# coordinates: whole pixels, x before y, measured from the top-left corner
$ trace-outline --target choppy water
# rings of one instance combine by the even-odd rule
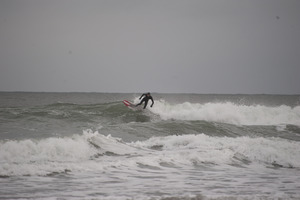
[[[139,94],[66,93],[0,93],[0,199],[207,199],[300,199],[300,100],[298,95],[208,95],[186,94],[152,94],[155,100],[153,108],[130,110],[121,103],[124,98],[137,103]]]

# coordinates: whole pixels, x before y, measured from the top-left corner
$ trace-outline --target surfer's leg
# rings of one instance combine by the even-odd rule
[[[144,100],[145,101],[146,100],[142,99],[141,102],[134,106],[136,107],[142,104]]]
[[[145,101],[144,110],[146,108],[148,101],[148,100]]]

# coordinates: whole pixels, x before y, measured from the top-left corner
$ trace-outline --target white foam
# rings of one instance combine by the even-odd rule
[[[167,136],[163,137],[153,137],[147,140],[127,143],[124,143],[121,139],[110,136],[105,136],[98,133],[86,130],[83,135],[75,135],[70,138],[49,138],[36,141],[30,140],[0,142],[0,176],[28,175],[44,175],[55,173],[86,171],[101,171],[113,169],[117,170],[132,169],[138,170],[140,165],[160,168],[164,168],[163,163],[176,167],[192,167],[195,165],[208,165],[219,166],[244,165],[248,166],[249,163],[265,167],[274,165],[282,167],[289,167],[300,168],[300,143],[279,138],[258,138],[240,137],[236,138],[222,137],[213,137],[202,134],[198,135]],[[103,154],[110,151],[113,155],[107,154]]]
[[[283,105],[276,107],[270,107],[259,105],[253,105],[249,106],[243,105],[237,105],[230,102],[224,103],[207,103],[203,104],[195,103],[191,103],[187,102],[179,104],[171,104],[162,100],[157,100],[154,107],[149,110],[158,115],[164,120],[172,119],[181,120],[201,120],[233,124],[238,125],[270,125],[291,124],[295,125],[300,126],[300,106],[295,107],[293,108],[289,106]]]
[[[38,140],[30,140],[30,139],[18,141],[0,141],[0,176],[27,175],[45,175],[55,173],[59,173],[75,171],[91,171],[103,170],[106,168],[121,166],[123,164],[113,159],[118,155],[135,155],[136,149],[124,143],[120,138],[116,138],[109,135],[105,136],[97,132],[93,132],[90,130],[84,130],[82,135],[75,135],[71,137],[55,138],[49,138]],[[99,165],[97,158],[102,156],[109,152],[116,156],[109,156],[107,162],[101,162]]]
[[[81,135],[74,135],[73,137],[59,138],[50,138],[39,140],[32,140],[12,141],[0,142],[0,174],[5,176],[16,175],[33,175],[31,174],[43,175],[55,172],[62,172],[66,170],[70,170],[71,163],[86,161],[97,152],[96,149],[92,148],[88,141],[88,138],[93,136],[90,134],[85,134]]]
[[[113,153],[118,155],[122,155],[131,154],[135,153],[136,149],[134,149],[131,147],[127,145],[119,138],[112,137],[111,135],[105,136],[101,134],[100,134],[96,131],[92,137],[89,140],[92,144],[96,146],[100,149],[102,153],[108,152]]]
[[[300,152],[300,143],[298,142],[286,140],[278,138],[257,138],[241,137],[237,138],[221,137],[213,137],[202,134],[198,135],[185,135],[179,136],[153,137],[146,141],[133,143],[134,146],[151,148],[152,147],[161,147],[162,151],[157,154],[158,158],[155,159],[161,162],[173,162],[177,164],[180,163],[187,165],[193,164],[210,163],[218,165],[222,165],[243,164],[241,160],[260,165],[271,165],[275,163],[284,167],[293,167],[300,168],[300,162],[299,158]]]

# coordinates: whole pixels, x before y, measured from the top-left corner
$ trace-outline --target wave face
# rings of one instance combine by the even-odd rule
[[[267,199],[274,197],[280,199],[299,199],[300,165],[300,107],[295,96],[253,95],[196,95],[192,94],[176,95],[153,94],[155,101],[154,107],[130,109],[123,105],[122,100],[126,98],[135,103],[140,102],[135,94],[109,94],[76,94],[19,94],[15,96],[11,93],[6,96],[0,93],[0,175],[0,199],[151,199]]]

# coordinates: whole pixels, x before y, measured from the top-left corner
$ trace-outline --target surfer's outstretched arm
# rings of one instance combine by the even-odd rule
[[[152,102],[152,103],[150,107],[152,107],[154,105],[154,101],[152,97],[150,98]]]

